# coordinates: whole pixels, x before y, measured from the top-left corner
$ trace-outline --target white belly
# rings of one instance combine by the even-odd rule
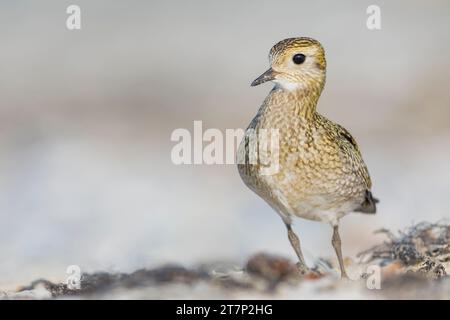
[[[323,205],[321,205],[320,202],[314,201],[312,206],[310,201],[301,203],[300,203],[291,211],[293,216],[299,217],[310,220],[319,221],[329,223],[332,225],[337,225],[338,221],[347,214],[353,211],[356,205],[352,202],[343,203],[338,206],[333,206],[332,208],[328,208],[326,201],[325,199]]]

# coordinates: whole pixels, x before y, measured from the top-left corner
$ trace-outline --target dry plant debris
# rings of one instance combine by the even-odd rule
[[[380,266],[382,271],[382,290],[376,293],[370,292],[364,286],[364,281],[355,281],[350,285],[325,271],[316,266],[310,274],[301,277],[294,262],[283,257],[262,253],[250,257],[244,268],[224,263],[204,264],[194,268],[187,268],[175,265],[168,265],[152,269],[141,269],[128,274],[100,272],[82,274],[80,290],[72,290],[62,283],[53,283],[44,279],[39,279],[26,286],[20,288],[15,292],[0,294],[0,299],[44,299],[73,297],[91,299],[136,296],[141,299],[149,297],[158,298],[169,298],[183,288],[183,298],[195,298],[198,287],[216,292],[215,298],[234,297],[277,297],[284,290],[296,293],[291,298],[302,298],[302,292],[312,289],[316,292],[344,296],[348,296],[349,291],[364,289],[364,297],[387,298],[423,298],[450,299],[450,279],[447,275],[450,270],[450,224],[442,222],[438,223],[422,222],[395,234],[387,230],[377,231],[386,235],[386,241],[359,254],[360,260],[357,265],[363,266],[369,264]],[[173,292],[167,288],[176,288]]]
[[[407,272],[418,273],[434,279],[440,278],[446,276],[450,265],[450,225],[444,222],[434,223],[422,222],[406,229],[395,234],[386,229],[378,230],[377,233],[383,233],[387,236],[388,240],[383,243],[363,252],[359,255],[365,263],[376,263],[384,267],[390,266],[390,269],[396,269],[392,266],[397,266]]]

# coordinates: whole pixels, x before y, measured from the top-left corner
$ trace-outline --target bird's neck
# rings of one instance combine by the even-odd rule
[[[275,87],[270,94],[271,100],[276,101],[275,105],[278,105],[280,108],[279,112],[283,112],[290,116],[299,117],[305,120],[312,120],[316,111],[316,106],[324,86],[321,82],[307,87],[302,87],[300,86],[291,90],[278,86]]]

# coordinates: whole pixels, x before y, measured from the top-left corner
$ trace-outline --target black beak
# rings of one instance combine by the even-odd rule
[[[271,68],[268,69],[268,70],[261,75],[251,83],[251,86],[256,86],[261,84],[275,79],[275,73],[273,69]]]

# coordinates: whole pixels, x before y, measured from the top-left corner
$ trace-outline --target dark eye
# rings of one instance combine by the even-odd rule
[[[306,58],[304,54],[295,54],[293,57],[293,62],[296,64],[302,64],[305,60]]]

